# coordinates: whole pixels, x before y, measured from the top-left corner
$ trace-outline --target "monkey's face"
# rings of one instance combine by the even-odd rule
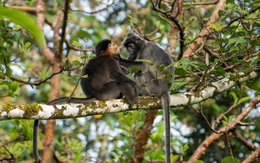
[[[125,44],[125,46],[129,55],[128,59],[131,60],[135,60],[137,56],[138,49],[136,45],[133,43],[127,43],[129,44]]]
[[[108,48],[112,50],[112,52],[113,50],[115,55],[115,53],[119,53],[119,48],[116,44],[112,43],[111,44],[110,43]]]
[[[138,36],[137,34],[133,33],[128,33],[125,39],[122,43],[126,48],[129,55],[128,59],[131,60],[135,60],[137,57],[139,51],[142,46],[144,46],[145,43],[143,39]]]
[[[117,45],[113,43],[110,43],[107,48],[108,49],[104,52],[105,56],[107,53],[107,55],[111,55],[119,53],[119,49]]]

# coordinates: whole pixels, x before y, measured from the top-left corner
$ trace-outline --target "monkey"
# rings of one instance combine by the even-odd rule
[[[134,73],[134,80],[137,84],[139,90],[138,94],[142,96],[156,96],[161,98],[163,108],[164,112],[165,130],[165,137],[166,141],[165,146],[166,163],[170,163],[170,151],[171,147],[170,146],[170,105],[169,103],[170,99],[169,95],[169,91],[171,87],[171,83],[167,82],[167,80],[174,81],[174,75],[173,61],[170,56],[166,52],[153,42],[146,42],[143,38],[139,37],[136,33],[129,32],[126,37],[122,43],[126,49],[128,54],[128,59],[122,59],[118,53],[112,56],[119,61],[121,67],[129,71],[132,66],[137,67],[139,71]],[[141,60],[148,60],[152,62],[152,64],[148,64],[148,63]],[[158,69],[161,65],[162,66],[167,69],[163,70]]]
[[[127,101],[131,106],[136,102],[138,94],[137,93],[137,87],[136,83],[125,75],[122,71],[118,61],[113,58],[113,55],[117,53],[118,46],[110,41],[112,40],[105,39],[102,40],[96,45],[95,50],[96,58],[90,59],[83,69],[82,74],[80,81],[81,88],[83,92],[88,98],[62,97],[51,101],[46,104],[48,105],[52,105],[63,102],[74,103],[85,103],[92,102],[95,100],[108,100],[122,98],[123,95]],[[34,120],[33,143],[33,154],[36,162],[40,162],[37,145],[38,131],[38,126],[39,120]]]

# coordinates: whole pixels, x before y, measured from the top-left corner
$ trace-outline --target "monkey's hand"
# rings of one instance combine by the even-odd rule
[[[114,54],[113,57],[114,59],[120,61],[121,59],[120,54]]]

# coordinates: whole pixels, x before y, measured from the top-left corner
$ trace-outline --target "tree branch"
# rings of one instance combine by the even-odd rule
[[[209,21],[207,23],[204,29],[199,33],[199,37],[195,40],[195,43],[191,44],[188,49],[184,52],[183,57],[189,57],[195,52],[199,49],[201,49],[204,44],[206,41],[208,35],[213,31],[210,27],[210,25],[216,22],[217,22],[218,18],[219,18],[218,13],[218,11],[222,9],[222,8],[226,2],[226,0],[219,0],[219,1],[216,6],[216,7],[211,16]]]
[[[135,152],[131,159],[132,161],[132,163],[141,163],[144,157],[145,150],[148,139],[150,135],[151,131],[153,127],[153,123],[155,118],[157,115],[158,110],[149,110],[146,114],[144,123],[137,132],[134,132],[134,136],[133,137],[137,139],[133,145],[133,147]]]
[[[250,163],[258,160],[260,156],[260,145],[249,157],[245,159],[242,163]]]
[[[179,34],[180,50],[179,54],[177,58],[178,60],[182,58],[183,54],[184,44],[184,30],[182,26],[177,19],[178,15],[178,12],[180,12],[178,9],[181,9],[183,4],[183,1],[177,2],[176,5],[175,4],[176,1],[175,0],[172,4],[171,11],[172,13],[171,14],[167,11],[165,11],[160,8],[160,3],[162,2],[158,2],[158,7],[154,4],[152,0],[150,0],[152,4],[153,8],[154,11],[159,12],[163,14],[170,20],[175,24],[179,31]],[[173,9],[177,9],[177,11],[177,13],[173,11],[175,10]],[[177,5],[179,5],[178,8],[175,6]]]
[[[15,119],[60,119],[67,118],[82,117],[99,114],[120,112],[132,110],[145,109],[151,109],[149,108],[160,109],[161,107],[161,103],[159,98],[153,97],[139,97],[137,103],[131,107],[122,99],[113,100],[107,101],[97,101],[83,105],[84,104],[68,104],[49,106],[51,105],[37,104],[26,104],[22,105],[8,104],[0,105],[0,120]],[[253,79],[259,77],[259,73],[253,71],[249,74],[246,75],[240,72],[240,73],[222,79],[216,82],[213,82],[199,92],[194,93],[190,92],[175,94],[170,96],[170,106],[177,106],[198,103],[212,97],[217,94],[229,89],[235,85],[239,83]]]
[[[221,128],[219,131],[221,134],[212,133],[211,135],[204,140],[194,153],[187,162],[188,163],[192,163],[199,159],[204,155],[206,150],[209,146],[211,144],[215,141],[219,139],[223,134],[231,131],[235,129],[238,123],[244,119],[248,114],[260,101],[260,96],[256,96],[258,97],[253,98],[250,103],[248,107],[239,115],[238,115],[236,119],[229,124]],[[260,153],[260,148],[258,148],[258,157]],[[255,153],[257,151],[256,149]]]
[[[239,134],[240,133],[236,131],[238,130],[234,130],[233,133],[235,137],[236,138],[241,142],[247,147],[248,147],[249,150],[256,150],[257,149],[256,146],[250,143],[244,138]]]

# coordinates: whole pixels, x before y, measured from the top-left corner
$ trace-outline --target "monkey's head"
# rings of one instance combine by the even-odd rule
[[[128,33],[126,37],[122,43],[126,48],[129,55],[128,59],[131,60],[135,60],[137,57],[138,52],[143,45],[144,47],[145,41],[143,39],[136,34],[131,32],[132,33]]]
[[[102,40],[99,42],[98,43],[95,47],[95,53],[97,57],[101,56],[102,55],[112,55],[118,53],[118,46],[115,44],[110,41],[112,40],[107,39],[103,39],[105,40]]]

